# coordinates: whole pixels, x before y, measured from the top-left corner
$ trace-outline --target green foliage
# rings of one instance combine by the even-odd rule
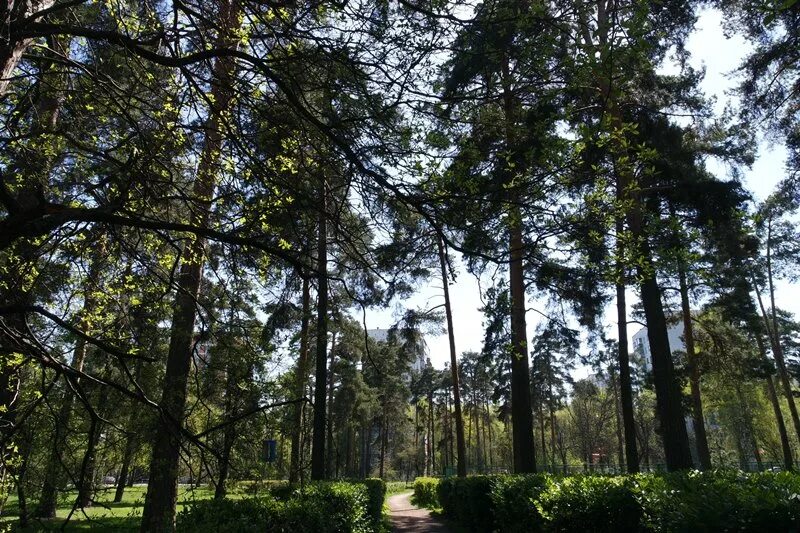
[[[542,492],[548,488],[552,481],[552,476],[545,474],[535,475],[498,476],[493,479],[491,491],[491,500],[497,529],[510,533],[523,533],[539,531],[543,528],[544,520],[534,502]]]
[[[637,476],[634,483],[636,496],[643,511],[643,526],[649,531],[792,531],[800,519],[800,502],[797,495],[800,491],[800,475],[786,472],[776,474],[772,473],[744,474],[736,471],[716,471],[712,472],[686,472],[666,474],[659,476]]]
[[[438,489],[440,482],[439,478],[420,477],[415,480],[414,485],[413,500],[415,504],[422,507],[435,508],[440,506]]]
[[[404,481],[391,481],[386,483],[386,494],[390,495],[404,492],[408,490],[408,483]]]
[[[800,522],[800,475],[791,472],[746,474],[736,471],[717,471],[705,472],[689,471],[685,472],[623,476],[583,475],[559,478],[549,475],[499,476],[481,476],[445,479],[438,484],[439,501],[445,514],[470,531],[528,532],[536,531],[587,531],[602,532],[651,531],[655,532],[772,531],[793,531]],[[420,491],[429,490],[433,480],[423,478],[418,480]]]
[[[211,500],[197,502],[180,513],[177,522],[177,531],[245,532],[249,531],[274,532],[368,533],[375,530],[377,526],[368,513],[370,503],[367,488],[364,484],[339,482],[327,483],[317,483],[296,489],[292,495],[283,501],[270,497],[236,500]]]
[[[441,481],[438,488],[439,498],[444,514],[476,531],[492,531],[494,524],[494,509],[492,503],[492,488],[494,476],[471,476],[464,478],[447,478]]]
[[[548,490],[544,491],[536,503],[536,507],[546,521],[548,530],[557,531],[606,531],[610,532],[638,530],[641,522],[642,510],[635,497],[630,480],[625,477],[576,476],[566,478],[550,486]]]
[[[383,505],[387,491],[387,484],[381,478],[368,478],[363,480],[363,484],[366,486],[368,499],[367,506],[367,512],[370,518],[374,520],[376,523],[381,521],[382,517]]]

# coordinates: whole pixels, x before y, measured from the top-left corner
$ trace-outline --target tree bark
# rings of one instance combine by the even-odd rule
[[[530,377],[525,309],[525,289],[523,265],[523,240],[519,209],[512,208],[511,218],[516,220],[509,229],[510,235],[510,254],[509,275],[510,279],[512,344],[511,355],[511,407],[514,466],[514,473],[530,473],[536,471],[535,447],[533,437],[533,420],[530,387]]]
[[[784,469],[788,471],[793,470],[793,457],[791,448],[785,423],[774,384],[771,376],[767,374],[766,381],[768,397],[773,409],[780,438],[783,457]],[[758,333],[755,336],[760,355],[764,361],[767,361],[766,351],[763,340]]]
[[[385,470],[385,464],[386,442],[387,440],[386,435],[388,430],[387,417],[385,413],[384,413],[381,418],[380,434],[379,453],[379,477],[384,480]]]
[[[161,400],[161,410],[153,443],[148,485],[140,531],[157,533],[173,531],[177,500],[177,483],[180,457],[181,429],[186,401],[187,387],[192,358],[196,312],[195,304],[199,293],[204,263],[205,240],[194,235],[186,245],[177,284],[168,355]],[[235,76],[236,64],[234,58],[222,56],[215,60],[212,71],[210,110],[204,126],[205,139],[192,192],[197,205],[191,212],[190,222],[192,226],[207,227],[210,217],[212,196],[216,187],[218,169],[223,141],[223,127],[225,116],[233,102],[232,84]],[[220,31],[215,43],[215,48],[235,48],[239,41],[238,31],[241,16],[239,0],[218,0]]]
[[[692,404],[692,418],[699,461],[701,470],[710,470],[712,466],[705,427],[700,383],[701,375],[698,356],[695,349],[693,328],[686,275],[685,265],[681,264],[679,268],[679,278],[682,314],[684,329],[684,338],[690,373],[690,384]]]
[[[509,273],[511,304],[511,328],[512,334],[511,359],[511,405],[513,468],[515,473],[531,473],[536,471],[536,460],[534,438],[526,321],[524,269],[523,261],[524,253],[522,218],[518,192],[511,187],[508,192]],[[518,150],[515,131],[517,106],[512,91],[509,60],[506,54],[502,62],[502,77],[506,149],[515,154]],[[514,169],[509,168],[505,170],[507,184],[512,185]]]
[[[310,283],[307,276],[303,276],[302,287],[302,311],[299,352],[295,378],[295,395],[298,399],[304,396],[308,378],[308,348],[310,313]],[[298,482],[301,465],[301,442],[303,403],[294,403],[292,409],[292,430],[289,475],[289,483]]]
[[[441,238],[437,238],[437,243],[443,286],[445,305],[445,312],[447,325],[450,357],[450,365],[453,394],[454,416],[456,439],[456,468],[458,477],[466,477],[466,449],[460,389],[458,366],[454,336],[454,329],[449,288],[449,279],[445,249]]]
[[[0,9],[0,14],[3,38],[0,42],[0,97],[4,96],[7,92],[15,70],[28,47],[33,43],[34,39],[30,38],[22,39],[9,39],[8,37],[14,30],[19,31],[24,21],[39,22],[39,17],[31,17],[37,13],[50,8],[55,4],[55,0],[7,0]]]
[[[318,294],[317,309],[316,352],[316,364],[314,398],[314,409],[311,464],[311,480],[324,480],[326,473],[325,462],[325,444],[327,415],[326,404],[327,397],[326,390],[328,369],[327,363],[328,289],[327,254],[328,239],[327,234],[327,182],[323,175],[321,180],[320,203],[318,217],[318,241],[317,274]]]
[[[123,456],[122,464],[117,482],[114,499],[114,503],[121,503],[130,475],[130,469],[134,454],[138,445],[138,437],[132,431],[132,425],[128,424],[128,430],[132,432],[127,435],[125,449]],[[138,410],[134,410],[131,418],[138,414]]]
[[[752,286],[755,292],[766,330],[770,343],[778,372],[784,395],[786,398],[794,428],[798,439],[800,439],[800,420],[793,393],[790,378],[783,354],[782,347],[778,336],[770,323],[770,319],[765,307],[759,290],[755,280],[755,276],[751,273]]]
[[[612,365],[609,372],[610,376],[614,399],[615,425],[615,430],[617,441],[618,460],[619,472],[624,472],[624,443],[622,425],[620,413],[620,401],[617,381],[616,372]]]
[[[624,432],[625,452],[625,462],[628,473],[639,473],[639,456],[636,443],[636,428],[634,416],[633,395],[630,368],[627,323],[627,314],[625,289],[624,242],[622,238],[624,227],[624,221],[622,216],[616,216],[616,223],[617,278],[616,287],[618,349],[617,360],[619,369],[620,391],[620,399]],[[617,191],[617,199],[621,202],[625,197],[625,191],[618,184]]]
[[[334,432],[332,415],[327,418],[327,441],[326,478],[329,479],[333,478],[334,458]],[[327,385],[327,391],[328,405],[333,406],[334,380],[334,374],[333,369],[335,361],[336,335],[335,329],[332,334],[331,345],[329,352],[329,367]]]
[[[104,386],[100,388],[97,400],[97,409],[98,413],[92,415],[93,419],[87,441],[88,441],[84,457],[82,470],[78,485],[78,495],[77,500],[79,508],[84,508],[92,506],[94,502],[94,496],[96,492],[98,475],[97,470],[97,449],[105,425],[103,419],[107,417],[108,407],[109,388]],[[108,375],[108,366],[104,374]]]
[[[668,338],[666,321],[661,300],[661,294],[653,272],[647,273],[648,268],[639,273],[644,277],[641,288],[643,305],[647,321],[648,338],[651,351],[657,408],[665,454],[666,466],[669,471],[688,469],[693,467],[688,441],[688,437],[682,411],[680,390],[675,375]],[[648,249],[646,257],[650,257]]]

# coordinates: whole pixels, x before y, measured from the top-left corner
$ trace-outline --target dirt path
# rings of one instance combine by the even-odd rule
[[[391,521],[393,528],[393,532],[400,533],[421,533],[425,532],[442,533],[449,533],[444,524],[437,519],[431,516],[430,511],[416,507],[410,501],[412,493],[407,493],[397,494],[389,497],[387,502],[390,512]]]

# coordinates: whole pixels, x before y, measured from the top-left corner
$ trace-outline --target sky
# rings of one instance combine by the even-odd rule
[[[722,18],[719,11],[708,9],[700,12],[695,30],[688,40],[687,48],[691,54],[691,65],[696,68],[706,67],[706,75],[700,86],[706,95],[715,98],[714,109],[720,114],[733,99],[729,92],[736,82],[731,75],[749,49],[748,43],[739,36],[725,37],[721,28]],[[453,257],[457,275],[456,282],[450,285],[457,353],[481,350],[483,339],[483,316],[479,309],[482,305],[479,281],[466,272],[457,254]],[[758,158],[752,167],[744,172],[743,183],[758,201],[766,198],[784,176],[786,153],[782,146],[771,146],[763,141],[759,143]],[[430,308],[443,304],[442,285],[440,278],[433,278],[410,299],[396,303],[389,309],[367,312],[367,328],[388,328],[401,316],[404,308]],[[776,293],[777,306],[800,315],[800,287],[778,282]],[[448,335],[426,335],[432,365],[441,369],[449,358]],[[533,309],[542,309],[542,303],[529,299],[527,316],[528,338],[531,339],[541,318]],[[615,312],[612,301],[605,313],[604,323],[609,338],[616,339]],[[710,160],[707,167],[721,178],[727,178],[725,167]],[[633,290],[627,293],[628,310],[639,299]],[[583,377],[590,371],[586,368],[577,368],[574,378]],[[628,328],[630,337],[640,329],[634,324]]]

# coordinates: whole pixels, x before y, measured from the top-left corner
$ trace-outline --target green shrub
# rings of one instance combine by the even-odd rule
[[[440,482],[439,478],[431,478],[421,477],[415,479],[414,486],[413,500],[414,504],[423,507],[432,508],[436,508],[440,506],[437,490]]]
[[[714,471],[710,472],[682,472],[651,476],[636,476],[634,481],[638,498],[644,514],[644,525],[648,530],[661,532],[745,531],[796,531],[800,522],[800,501],[796,495],[800,489],[800,477],[792,473],[772,473],[746,474],[735,471]]]
[[[404,481],[392,481],[386,483],[387,489],[387,494],[392,495],[390,494],[395,494],[407,491],[408,489],[408,483]]]
[[[553,531],[629,532],[641,530],[642,509],[635,496],[631,481],[622,476],[614,477],[592,476],[575,476],[565,478],[551,485],[539,496],[536,506],[547,524],[547,529]]]
[[[541,531],[543,527],[544,521],[535,504],[540,494],[549,487],[552,477],[547,474],[538,474],[536,475],[505,475],[495,477],[492,482],[491,493],[491,499],[496,529],[505,533],[523,533]]]
[[[270,524],[275,524],[278,517],[283,513],[282,504],[271,498],[249,498],[240,500],[201,500],[193,503],[180,512],[177,517],[176,529],[180,532],[202,531],[224,533],[244,532],[279,531],[275,529],[268,529]]]
[[[364,484],[342,482],[331,482],[329,483],[316,483],[309,486],[297,498],[293,498],[288,502],[296,505],[299,519],[296,526],[290,527],[287,531],[300,531],[334,533],[357,533],[373,531],[373,524],[368,513],[369,499],[367,489]],[[312,510],[316,511],[312,528],[302,529],[307,525],[304,521]]]
[[[382,521],[383,511],[383,504],[386,496],[387,488],[386,482],[379,478],[368,478],[362,481],[367,489],[368,502],[367,505],[367,513],[376,523]]]
[[[498,531],[510,533],[544,531],[616,531],[691,532],[741,531],[754,532],[800,532],[800,475],[791,472],[748,474],[735,471],[688,472],[612,476],[586,475],[560,478],[544,475],[503,476],[456,478],[443,479],[438,486],[438,501],[446,515],[472,531]],[[430,491],[430,485],[421,482],[417,492]]]
[[[333,482],[329,483],[316,483],[297,489],[284,500],[278,500],[273,497],[236,500],[213,500],[199,501],[186,508],[178,515],[177,530],[183,532],[247,532],[256,531],[270,533],[296,532],[301,533],[368,533],[376,530],[378,526],[368,514],[368,495],[366,485],[358,483]]]
[[[453,477],[444,479],[439,483],[438,490],[439,502],[445,515],[457,521],[465,527],[473,531],[485,532],[495,530],[494,514],[491,496],[493,476],[469,476],[464,478]]]
[[[281,501],[285,501],[289,499],[296,494],[300,487],[300,484],[294,484],[284,483],[286,484],[276,485],[269,488],[269,494],[276,499]]]

